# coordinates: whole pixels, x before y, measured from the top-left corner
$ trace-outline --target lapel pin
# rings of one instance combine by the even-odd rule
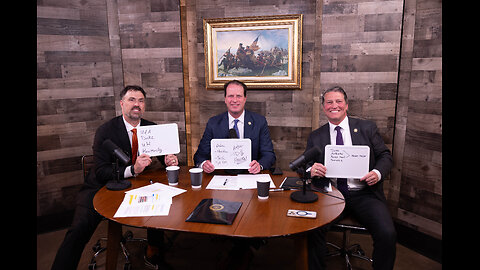
[[[354,130],[355,133],[359,131],[358,130],[356,127]]]
[[[251,122],[249,120],[248,125],[251,125]]]

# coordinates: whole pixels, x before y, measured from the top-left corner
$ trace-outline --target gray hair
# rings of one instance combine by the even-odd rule
[[[348,100],[347,95],[345,91],[342,87],[338,86],[334,86],[324,91],[321,96],[322,98],[322,106],[324,103],[324,97],[327,93],[332,92],[338,92],[343,94],[344,98],[346,104],[348,104]]]

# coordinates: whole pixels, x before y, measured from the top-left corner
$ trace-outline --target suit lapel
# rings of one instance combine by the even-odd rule
[[[119,138],[120,142],[122,146],[119,146],[123,149],[128,149],[128,153],[130,157],[131,155],[132,150],[128,134],[122,116],[119,116],[117,121]]]
[[[251,136],[253,128],[254,123],[251,113],[246,110],[245,109],[244,126],[244,138],[251,138]]]
[[[314,144],[319,146],[321,151],[322,151],[319,157],[318,163],[319,162],[323,164],[324,164],[324,156],[325,146],[331,144],[330,137],[329,125],[327,121],[327,124],[324,125],[319,128],[320,133],[319,131],[318,141],[316,142],[314,142]]]
[[[359,127],[357,119],[348,117],[349,123],[349,125],[352,142],[352,145],[359,145],[363,144],[360,134],[360,127]]]
[[[221,133],[224,135],[221,137],[225,138],[229,138],[229,126],[228,115],[228,111],[224,113],[222,119],[221,117],[221,121],[218,126],[221,130]]]

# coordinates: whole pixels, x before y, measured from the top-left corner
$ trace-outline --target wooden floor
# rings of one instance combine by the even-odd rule
[[[228,238],[205,235],[167,232],[167,238],[174,239],[173,243],[166,255],[166,259],[173,269],[185,270],[198,269],[215,269],[219,260],[225,256],[232,246],[232,242]],[[292,239],[284,238],[274,238],[268,240],[265,245],[254,251],[254,256],[250,266],[250,270],[261,269],[273,269],[278,270],[295,269],[294,258],[295,251]],[[50,270],[55,254],[65,235],[66,229],[37,235],[37,270]],[[442,265],[397,243],[397,253],[395,265],[395,270],[410,270],[414,269],[431,270],[442,269]],[[102,221],[98,227],[83,253],[78,269],[87,269],[93,254],[92,247],[99,238],[107,235],[107,221]],[[131,255],[132,269],[150,269],[144,265],[143,256],[144,244],[137,242],[130,242],[126,245]],[[369,235],[352,234],[351,243],[359,243],[365,251],[368,257],[372,255],[372,241]],[[329,269],[345,269],[343,260],[339,257],[328,258],[327,264]],[[355,258],[351,261],[355,269],[372,269],[370,263]],[[146,238],[146,230],[129,227],[123,227],[123,233],[127,230],[133,231],[134,237]],[[331,243],[341,244],[342,235],[338,232],[329,232],[327,238]],[[105,269],[105,254],[101,254],[97,261],[97,269]],[[123,254],[118,254],[119,262],[116,269],[123,269],[124,263]],[[103,247],[107,244],[102,242]]]

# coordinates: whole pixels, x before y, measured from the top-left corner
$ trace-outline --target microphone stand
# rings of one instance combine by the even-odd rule
[[[114,171],[116,175],[116,179],[113,179],[108,182],[107,181],[106,187],[107,189],[116,191],[121,190],[123,190],[128,188],[131,186],[131,182],[125,179],[124,180],[120,180],[120,174],[119,167],[118,162],[119,164],[119,160],[116,156],[115,158],[115,163],[111,163],[113,164],[113,171]]]
[[[309,203],[314,202],[318,200],[318,195],[311,191],[307,191],[306,188],[307,175],[306,171],[305,166],[300,166],[302,167],[298,167],[297,172],[301,176],[303,184],[302,190],[296,191],[291,193],[291,199],[294,201],[302,203]]]

